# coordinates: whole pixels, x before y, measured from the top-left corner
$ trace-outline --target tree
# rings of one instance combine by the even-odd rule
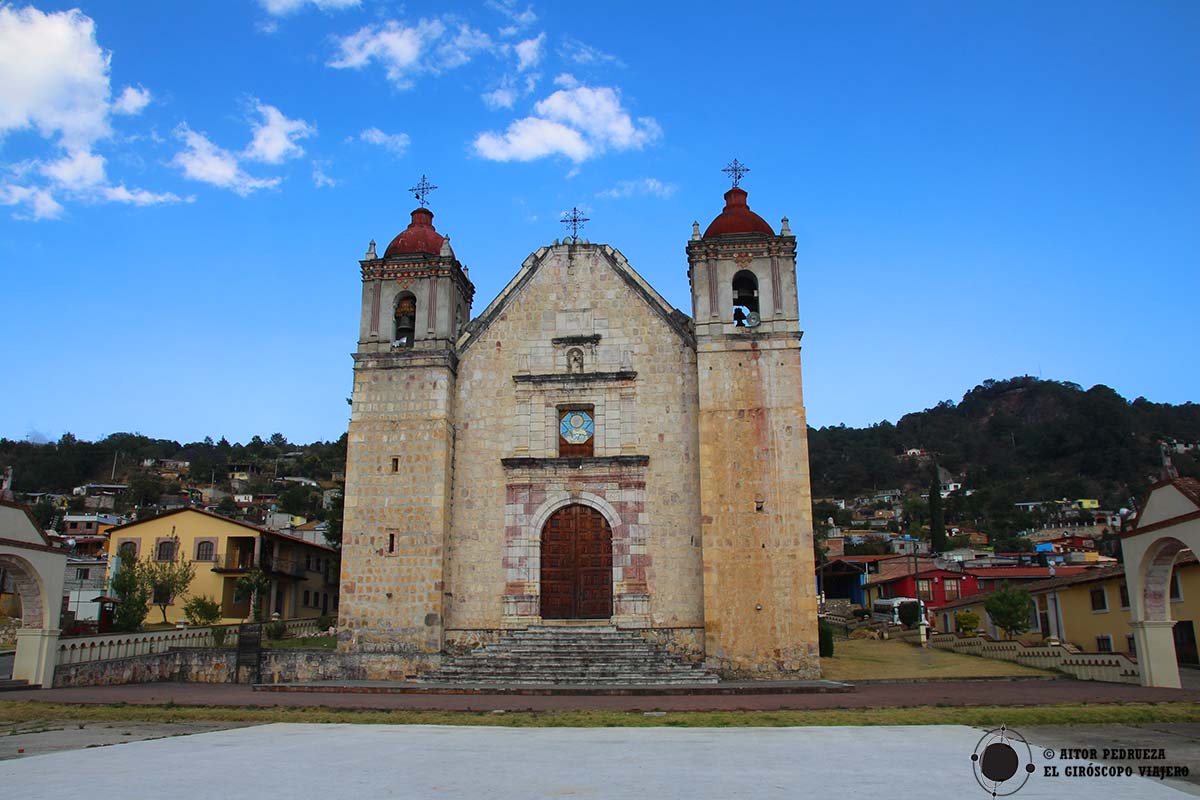
[[[931,548],[935,553],[945,552],[947,543],[944,523],[940,483],[935,469],[934,474],[930,484],[928,506],[930,522],[930,536]]]
[[[899,620],[904,627],[910,629],[914,627],[919,623],[921,615],[921,604],[917,602],[902,603],[898,609],[898,614]]]
[[[185,595],[195,575],[195,569],[191,561],[174,559],[167,561],[147,561],[143,567],[144,582],[153,604],[159,607],[163,618],[163,624],[167,623],[167,607],[173,603],[176,598]]]
[[[1004,631],[1009,639],[1029,630],[1032,612],[1034,608],[1033,601],[1027,589],[1019,587],[1014,587],[1005,582],[1001,588],[990,595],[985,604],[985,610],[996,627]]]
[[[32,506],[31,511],[40,528],[44,530],[50,530],[58,517],[58,511],[54,504],[44,498],[40,498],[37,503]]]
[[[979,616],[973,612],[967,611],[955,613],[955,625],[958,631],[968,636],[974,636],[978,629],[980,621]]]
[[[143,578],[143,563],[136,558],[122,559],[112,582],[112,589],[119,600],[114,612],[114,627],[120,631],[136,631],[141,627],[149,611],[150,594]]]
[[[253,616],[256,621],[263,622],[266,596],[271,584],[270,578],[258,568],[249,571],[235,582],[235,595],[238,600],[250,600],[253,605]]]
[[[239,514],[239,509],[236,502],[231,495],[225,495],[219,502],[216,508],[217,513],[227,517],[234,518]]]

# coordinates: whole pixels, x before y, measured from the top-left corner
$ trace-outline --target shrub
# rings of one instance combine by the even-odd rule
[[[324,614],[317,618],[316,626],[319,631],[326,631],[335,626],[337,619],[330,615]]]
[[[899,606],[898,613],[899,619],[901,623],[905,628],[910,629],[917,625],[920,619],[920,607],[919,603],[911,602],[913,603],[904,603]]]
[[[879,639],[879,634],[874,630],[868,627],[863,627],[856,629],[850,633],[849,638],[853,640],[875,640]]]
[[[275,640],[283,639],[287,633],[287,627],[286,623],[280,620],[275,620],[264,624],[263,631],[268,639]]]
[[[980,622],[979,615],[973,612],[966,611],[955,613],[955,624],[957,631],[969,636],[974,635],[978,630]]]
[[[834,630],[832,626],[822,620],[819,624],[819,655],[823,658],[834,656]]]
[[[230,632],[229,628],[221,626],[212,628],[212,635],[214,646],[219,648],[224,647],[227,636]]]
[[[221,613],[219,603],[211,598],[202,595],[190,598],[183,606],[185,617],[190,625],[202,626],[213,625],[221,620]]]

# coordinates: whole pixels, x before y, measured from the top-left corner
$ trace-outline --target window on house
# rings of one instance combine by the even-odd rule
[[[201,561],[213,561],[215,554],[215,546],[213,542],[209,541],[201,541],[197,543],[196,552],[196,560]]]
[[[312,570],[312,559],[311,554],[306,554],[305,559],[305,570]]]
[[[1127,610],[1130,606],[1128,587],[1125,582],[1120,582],[1119,589],[1120,607]]]
[[[947,578],[944,582],[945,599],[948,601],[959,599],[961,594],[960,589],[960,579]]]
[[[1096,637],[1097,651],[1103,653],[1109,653],[1113,652],[1113,645],[1111,635],[1104,634]]]
[[[77,530],[78,526],[77,522],[72,521],[68,523],[68,529],[71,530]]]
[[[1179,582],[1178,573],[1173,571],[1171,577],[1169,587],[1169,597],[1171,601],[1182,601],[1182,596],[1181,587]]]
[[[389,534],[388,539],[388,553],[395,553],[395,534]]]
[[[118,548],[118,556],[124,561],[130,561],[136,559],[137,555],[137,544],[134,542],[122,542]]]
[[[594,422],[591,408],[573,408],[559,410],[559,457],[591,457],[594,453]]]
[[[919,579],[917,582],[918,598],[923,601],[927,602],[932,601],[931,582],[927,579]]]
[[[77,568],[76,570],[75,579],[81,581],[88,580],[90,576],[90,572],[89,568]]]
[[[158,543],[156,550],[156,558],[160,561],[170,561],[174,560],[175,552],[175,542],[171,540],[167,540]]]
[[[1103,612],[1108,610],[1106,593],[1104,587],[1095,587],[1090,591],[1091,607],[1094,612]]]
[[[310,591],[306,589],[303,593],[303,605],[306,607],[310,605]]]
[[[399,457],[391,457],[391,469],[392,473],[399,473],[399,465],[400,461]]]
[[[1133,634],[1126,634],[1127,644],[1127,650],[1131,656],[1136,656],[1136,651],[1135,638]]]
[[[393,346],[405,348],[412,346],[415,334],[416,300],[411,293],[403,293],[397,301],[394,317],[395,331]]]
[[[733,317],[735,326],[742,327],[752,326],[757,323],[751,318],[751,314],[757,319],[759,312],[759,303],[758,282],[754,273],[748,270],[741,270],[734,275],[732,284],[733,306]]]

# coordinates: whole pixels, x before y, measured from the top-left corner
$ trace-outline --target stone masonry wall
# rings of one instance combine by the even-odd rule
[[[357,364],[349,437],[339,613],[339,645],[345,649],[364,652],[438,653],[442,643],[442,593],[444,542],[447,530],[452,438],[453,355],[446,353],[403,352],[361,357]]]
[[[616,548],[614,598],[625,598],[616,610],[625,624],[694,626],[702,624],[698,481],[697,404],[695,353],[690,341],[663,318],[620,271],[625,258],[610,248],[592,245],[562,245],[538,251],[526,264],[538,267],[460,357],[457,390],[456,444],[451,534],[447,554],[446,621],[454,629],[487,629],[525,625],[538,614],[540,524],[554,505],[576,500],[600,508],[627,549]],[[649,459],[638,475],[603,468],[566,478],[544,464],[506,470],[500,460],[557,458],[558,410],[563,405],[593,406],[595,457],[644,455]],[[581,350],[584,376],[566,377],[570,350]]]

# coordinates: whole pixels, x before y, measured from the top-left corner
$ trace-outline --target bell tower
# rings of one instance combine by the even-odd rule
[[[794,678],[819,676],[818,642],[807,430],[802,394],[798,300],[795,262],[796,244],[785,217],[779,234],[747,205],[747,192],[738,185],[747,170],[735,160],[727,170],[735,183],[725,194],[725,207],[702,234],[696,223],[687,250],[696,336],[699,401],[700,478],[706,655],[709,665],[728,677]]]
[[[454,401],[458,362],[456,339],[469,318],[474,289],[447,236],[437,233],[425,198],[433,188],[423,179],[413,190],[420,202],[407,228],[394,238],[380,258],[373,241],[360,265],[363,285],[359,340],[354,357],[354,382],[348,443],[339,622],[339,649],[398,654],[397,673],[410,674],[436,664],[443,642],[443,562],[449,528],[454,444]]]

